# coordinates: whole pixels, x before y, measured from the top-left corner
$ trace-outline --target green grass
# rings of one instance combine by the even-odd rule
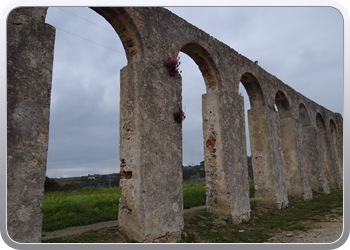
[[[65,192],[51,192],[45,193],[44,199],[43,218],[43,226],[42,231],[47,232],[62,229],[73,226],[81,226],[99,222],[118,219],[118,211],[119,199],[121,195],[121,188],[89,188],[87,189],[83,189]],[[206,204],[206,190],[205,183],[199,183],[197,184],[185,184],[182,186],[183,190],[183,201],[185,209]],[[250,182],[250,197],[254,197],[254,183]]]
[[[200,183],[196,184],[183,184],[182,188],[183,190],[183,204],[185,209],[186,209],[197,206],[205,205],[206,203],[206,188],[205,183]]]
[[[313,201],[306,201],[290,198],[289,207],[279,210],[277,208],[251,201],[251,217],[249,221],[238,224],[233,224],[230,220],[208,212],[204,209],[189,213],[184,214],[184,219],[185,223],[181,243],[260,243],[265,242],[275,234],[281,231],[305,231],[316,222],[321,221],[326,221],[333,217],[341,216],[343,212],[331,212],[332,209],[343,206],[343,192],[340,190],[332,190],[330,195],[314,195]],[[96,230],[92,230],[82,234],[41,241],[44,243],[125,243],[132,242],[115,227]]]
[[[212,213],[206,212],[206,210],[201,210],[191,213],[185,215],[185,227],[183,231],[189,236],[182,238],[181,242],[186,243],[199,243],[203,242],[218,243],[260,243],[265,242],[274,234],[280,231],[292,231],[297,230],[302,231],[306,231],[309,225],[319,221],[325,221],[329,218],[338,216],[343,213],[330,213],[332,209],[343,206],[343,192],[339,190],[332,190],[331,194],[327,195],[314,195],[313,201],[304,201],[299,199],[289,198],[290,206],[280,210],[271,206],[260,204],[254,201],[251,202],[251,217],[249,221],[236,225],[232,223],[228,219],[222,218]],[[302,223],[306,221],[312,221],[309,223]]]
[[[67,192],[57,192],[45,193],[44,199],[43,216],[43,231],[52,231],[72,226],[79,226],[86,225],[103,221],[116,220],[118,215],[118,209],[119,199],[121,195],[121,188],[92,188],[90,189],[84,189]]]

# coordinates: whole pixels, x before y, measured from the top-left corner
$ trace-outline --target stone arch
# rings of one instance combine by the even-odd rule
[[[244,170],[246,166],[246,154],[238,149],[244,142],[242,133],[243,110],[239,95],[220,86],[220,74],[231,75],[230,67],[256,69],[263,84],[259,84],[254,74],[248,72],[240,76],[250,98],[252,124],[248,125],[254,133],[254,147],[253,158],[261,169],[253,162],[255,170],[263,172],[256,183],[259,194],[258,200],[271,201],[280,208],[288,205],[288,199],[285,195],[285,179],[282,172],[283,160],[280,150],[280,139],[278,133],[278,114],[266,105],[261,87],[269,93],[274,88],[277,78],[261,69],[251,61],[203,32],[172,14],[159,8],[94,8],[94,10],[104,16],[118,32],[127,53],[128,65],[122,69],[121,76],[124,90],[120,106],[123,111],[124,125],[121,134],[125,139],[121,145],[125,154],[120,167],[131,174],[122,181],[127,192],[119,205],[124,214],[118,218],[118,226],[123,226],[128,236],[142,242],[174,242],[180,238],[183,227],[183,218],[181,184],[181,124],[174,123],[173,114],[181,104],[181,76],[167,77],[159,71],[161,63],[149,63],[153,54],[143,51],[158,43],[158,38],[165,34],[181,34],[181,40],[193,35],[207,41],[208,47],[192,43],[184,46],[183,51],[189,53],[199,66],[207,85],[207,94],[203,95],[206,130],[205,144],[212,156],[213,161],[219,167],[217,183],[220,188],[234,182],[238,184],[236,189],[229,188],[218,190],[222,195],[213,201],[218,204],[218,213],[228,209],[239,211],[231,213],[233,221],[241,221],[249,218],[249,206],[240,202],[247,197],[243,181],[247,180]],[[45,164],[48,136],[49,113],[52,70],[52,54],[54,42],[54,28],[43,23],[46,8],[15,8],[16,15],[9,15],[7,35],[8,41],[8,117],[8,173],[8,224],[19,237],[12,238],[19,242],[40,242],[42,195],[43,183],[45,176]],[[318,136],[318,131],[326,132],[321,120],[319,128],[311,126],[314,132],[311,137],[317,147],[310,147],[315,153],[314,165],[321,165],[315,173],[326,172],[324,155],[333,153],[326,147],[328,135]],[[225,54],[222,58],[216,57],[215,62],[222,62],[219,72],[210,55],[217,53]],[[25,62],[31,59],[42,64],[39,70]],[[160,26],[166,21],[158,17],[168,18],[173,23],[182,25]],[[342,134],[341,117],[337,121],[339,135]],[[290,97],[297,95],[301,99],[300,94],[290,89]],[[315,110],[319,109],[328,114],[321,106],[315,104]],[[24,95],[29,88],[33,98]],[[23,48],[31,48],[31,54],[25,53]],[[233,64],[224,65],[233,58]],[[329,193],[324,184],[324,192]],[[23,141],[30,141],[30,146]],[[225,195],[228,202],[224,204]]]
[[[246,90],[249,97],[250,103],[252,109],[258,107],[265,105],[265,102],[263,93],[262,89],[258,80],[252,73],[248,72],[245,72],[241,77],[240,81],[243,85]]]
[[[103,7],[89,7],[93,10],[99,14],[107,20],[111,25],[117,33],[121,40],[127,57],[128,64],[134,62],[141,60],[144,56],[143,47],[138,28],[136,25],[133,18],[135,18],[137,18],[137,13],[130,8],[116,7],[111,7],[107,8]],[[130,15],[129,12],[131,12],[135,15]]]
[[[280,117],[280,118],[288,116],[291,116],[290,108],[290,104],[285,94],[280,90],[278,90],[275,96],[275,103],[278,109],[278,110]]]
[[[337,130],[336,125],[333,119],[330,119],[330,130],[331,134],[335,135],[335,137],[338,133]]]
[[[38,148],[38,152],[34,157],[30,150],[24,152],[20,158],[16,156],[19,152],[15,150],[9,151],[9,158],[16,159],[8,163],[18,168],[11,168],[11,171],[29,172],[16,179],[24,178],[23,183],[28,176],[33,176],[33,184],[28,189],[28,194],[23,194],[23,188],[14,186],[10,188],[11,197],[18,197],[15,199],[9,198],[8,214],[8,231],[11,238],[16,241],[21,242],[38,242],[40,238],[42,218],[43,191],[46,172],[46,165],[48,142],[50,111],[50,103],[52,72],[53,53],[54,49],[55,32],[55,28],[45,22],[47,7],[21,7],[11,11],[8,18],[8,26],[9,30],[13,31],[18,19],[28,20],[15,30],[17,31],[8,34],[9,41],[19,40],[30,49],[32,58],[37,62],[40,62],[40,70],[33,70],[30,65],[25,64],[20,65],[19,60],[27,60],[27,55],[23,54],[18,48],[18,44],[14,43],[8,43],[8,49],[13,52],[11,56],[15,59],[8,58],[8,60],[12,60],[17,67],[13,67],[13,71],[8,71],[8,75],[16,75],[20,70],[27,79],[25,80],[28,84],[35,83],[31,85],[31,91],[34,98],[23,98],[20,94],[25,89],[29,89],[22,84],[17,86],[7,97],[14,103],[9,108],[9,120],[11,121],[16,116],[16,112],[15,106],[25,106],[28,112],[36,113],[41,115],[39,120],[27,121],[23,121],[23,123],[29,124],[33,127],[27,128],[33,132],[28,135],[28,140],[35,142],[33,145]],[[125,8],[106,8],[92,7],[91,9],[98,13],[110,23],[115,30],[122,42],[127,57],[128,65],[131,64],[139,63],[144,56],[143,46],[141,40],[139,32],[139,26],[135,22],[137,18],[137,14],[133,9]],[[34,201],[25,208],[22,212],[30,214],[30,226],[23,226],[18,223],[18,217],[15,212],[29,199],[24,196],[32,197]],[[124,81],[124,85],[131,82],[135,71],[142,71],[138,64],[131,70],[126,75],[120,82]],[[33,159],[32,164],[36,163],[36,172],[30,172],[26,158]],[[22,132],[20,130],[12,132],[20,135],[18,141],[14,140],[8,145],[16,145],[27,132]],[[8,81],[14,83],[23,81],[23,79],[18,79],[14,77]],[[38,95],[35,90],[40,88],[43,94]],[[10,171],[9,176],[14,175]],[[132,11],[134,15],[128,13]],[[11,146],[13,149],[17,146]]]
[[[235,223],[249,220],[250,216],[248,170],[242,166],[246,166],[246,153],[236,152],[230,151],[235,140],[237,145],[241,145],[240,139],[245,140],[245,136],[238,137],[240,126],[228,126],[236,120],[239,115],[240,109],[237,110],[237,99],[231,96],[231,93],[220,88],[220,75],[216,64],[208,51],[201,45],[197,43],[191,42],[184,45],[180,51],[192,58],[199,68],[204,79],[206,87],[206,93],[202,95],[202,107],[204,163],[206,175],[206,206],[208,211],[227,216]],[[222,157],[230,150],[229,157]],[[226,193],[233,194],[227,197]],[[224,105],[222,99],[226,101]]]
[[[266,100],[260,83],[255,75],[250,72],[246,72],[242,74],[240,81],[246,90],[249,98],[251,108],[248,112],[248,120],[250,143],[252,158],[253,172],[255,188],[255,199],[258,201],[262,201],[276,205],[278,209],[288,206],[287,188],[284,183],[284,179],[283,159],[280,151],[281,145],[280,138],[274,140],[275,136],[278,131],[277,114],[270,107],[266,106]]]
[[[299,108],[299,121],[302,125],[303,126],[309,126],[311,125],[310,121],[310,117],[308,111],[306,107],[303,103],[300,103]]]
[[[326,129],[326,128],[323,117],[322,116],[319,112],[317,112],[316,117],[316,124],[317,128],[321,131],[325,131]]]
[[[192,58],[198,66],[201,72],[205,82],[207,92],[215,90],[217,90],[220,82],[219,72],[215,63],[213,59],[207,50],[203,47],[197,43],[191,42],[183,46],[180,51],[186,54]]]

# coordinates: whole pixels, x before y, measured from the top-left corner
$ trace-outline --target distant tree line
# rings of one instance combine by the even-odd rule
[[[62,178],[52,178],[46,177],[45,184],[45,192],[58,191],[69,191],[83,188],[106,187],[119,187],[120,178],[124,174],[116,173],[111,174],[103,175],[96,174],[85,176],[78,177]],[[183,166],[182,168],[183,180],[185,181],[205,178],[205,171],[204,160],[198,164],[194,166]],[[253,173],[252,158],[251,156],[247,156],[248,173],[250,180],[253,180]]]
[[[183,166],[182,170],[183,172],[183,180],[188,181],[186,180],[196,179],[205,178],[205,172],[204,161],[201,161],[199,165],[191,166]],[[247,156],[247,161],[248,173],[250,180],[253,180],[253,173],[252,158],[251,156]]]
[[[44,187],[44,191],[46,192],[65,191],[70,191],[77,190],[82,188],[80,184],[74,182],[63,184],[65,185],[61,185],[54,179],[47,177],[46,176]]]
[[[183,176],[183,180],[187,180],[196,179],[205,178],[205,172],[204,165],[204,161],[201,161],[199,165],[191,166],[183,166],[182,170]]]

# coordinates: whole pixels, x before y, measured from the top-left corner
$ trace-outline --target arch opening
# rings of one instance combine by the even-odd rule
[[[117,54],[122,51],[123,46],[120,38],[111,25],[101,14],[89,8],[71,8],[63,9],[50,7],[46,18],[46,22],[67,32],[57,32],[56,36],[51,98],[50,117],[50,135],[48,155],[48,174],[56,177],[74,176],[88,179],[87,174],[115,174],[115,178],[111,177],[103,182],[102,186],[119,186],[118,168],[119,164],[119,114],[120,78],[118,68],[120,69],[127,64],[127,58]],[[57,15],[65,15],[66,22],[58,24],[54,22]],[[102,37],[107,37],[105,45],[101,40],[96,39],[92,34],[98,34]],[[82,16],[87,18],[96,25],[92,25],[83,20]],[[94,185],[93,180],[82,184]],[[83,63],[76,58],[84,58]],[[77,37],[85,35],[84,39]],[[101,166],[96,171],[96,165]],[[73,148],[66,145],[75,146]],[[115,22],[114,26],[119,25]],[[65,46],[68,42],[69,46]],[[83,40],[93,41],[88,42]]]
[[[290,105],[288,100],[286,96],[283,92],[279,90],[276,94],[275,99],[275,104],[277,108],[277,110],[279,114],[280,118],[288,117],[291,116],[290,109]]]
[[[250,105],[252,109],[256,107],[260,107],[264,105],[265,103],[263,93],[260,84],[256,78],[252,73],[248,73],[243,74],[240,80],[240,81],[244,87],[249,97]]]
[[[191,166],[204,165],[203,139],[202,122],[203,121],[202,114],[202,94],[205,94],[206,89],[204,80],[195,62],[191,57],[181,51],[179,54],[181,60],[182,94],[182,103],[186,118],[182,124],[183,166]]]
[[[126,55],[128,63],[130,63],[141,60],[143,58],[144,54],[141,40],[140,35],[134,22],[130,17],[128,13],[129,8],[117,7],[111,7],[107,8],[103,7],[88,7],[90,8],[100,15],[111,25],[118,35],[123,45]]]
[[[333,135],[337,135],[337,129],[335,123],[333,119],[330,119],[330,131]]]
[[[303,103],[300,103],[299,108],[299,121],[302,125],[303,126],[308,126],[312,125],[310,123],[310,119],[308,111],[306,107]]]
[[[195,183],[202,182],[207,183],[206,178],[208,174],[207,168],[211,168],[209,162],[208,156],[205,152],[205,141],[206,135],[204,131],[204,117],[207,113],[206,104],[204,96],[218,90],[219,82],[218,72],[215,64],[209,53],[201,46],[195,43],[188,43],[181,48],[179,54],[181,63],[182,91],[182,103],[184,110],[186,113],[186,119],[182,124],[183,168],[185,162],[187,166],[197,169],[197,173],[196,176],[185,176],[187,175],[186,171],[191,172],[187,167],[183,169],[184,179],[184,183]],[[205,195],[205,204],[208,204],[208,188]],[[184,207],[188,208],[189,204],[184,199]],[[201,130],[197,128],[201,126]],[[190,181],[186,179],[190,177]],[[199,161],[199,156],[202,159]]]
[[[218,70],[212,58],[208,52],[208,51],[198,44],[194,43],[188,43],[182,47],[180,51],[188,55],[196,63],[199,68],[199,69],[202,74],[206,86],[206,90],[207,92],[217,90],[219,85],[219,75]]]
[[[317,129],[318,127],[319,131],[323,131],[323,133],[326,129],[325,130],[325,125],[324,120],[321,114],[319,113],[317,113],[316,117],[316,121]]]
[[[245,125],[246,139],[247,160],[248,170],[249,181],[254,183],[254,178],[252,161],[252,157],[250,143],[249,126],[248,115],[248,111],[251,108],[250,103],[249,97],[242,83],[240,81],[239,88],[239,95],[243,96],[244,100]]]
[[[252,129],[257,130],[256,125],[252,125],[251,129],[250,118],[249,117],[254,114],[249,115],[248,113],[260,107],[264,106],[264,99],[262,90],[259,82],[256,78],[252,73],[247,72],[241,76],[239,87],[239,91],[240,95],[244,97],[245,122],[246,137],[247,155],[248,174],[250,182],[255,186],[254,190],[258,185],[254,185],[254,174],[257,170],[254,170],[254,166],[259,154],[259,153],[253,151],[251,147],[253,138],[251,138],[251,133],[255,134],[255,132],[250,130]],[[256,192],[252,191],[250,196],[255,197]],[[256,157],[256,159],[252,158]]]

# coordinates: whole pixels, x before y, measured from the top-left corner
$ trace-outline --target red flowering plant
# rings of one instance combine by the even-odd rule
[[[181,62],[179,62],[180,57],[173,59],[170,57],[169,56],[167,60],[163,59],[163,63],[164,65],[167,69],[170,76],[174,76],[176,73],[180,73],[183,71],[179,71],[179,64],[180,66]]]
[[[182,123],[183,119],[184,121],[186,117],[184,111],[180,108],[179,107],[179,111],[175,112],[174,115],[174,120],[179,123]]]

